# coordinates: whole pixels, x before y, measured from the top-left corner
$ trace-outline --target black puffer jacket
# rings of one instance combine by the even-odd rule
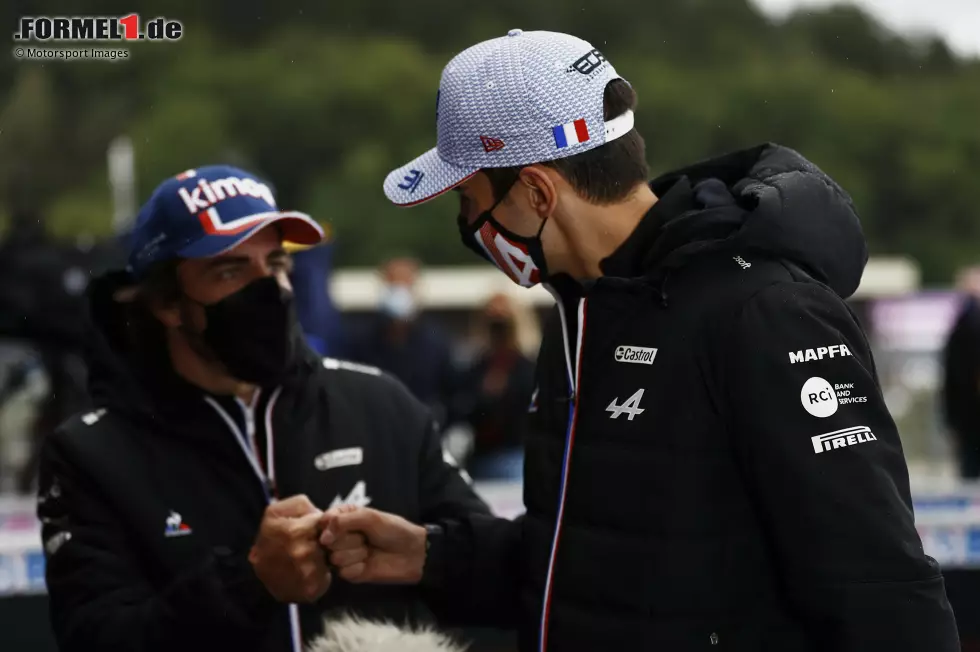
[[[493,615],[520,623],[522,650],[634,650],[760,652],[953,652],[959,649],[955,624],[937,564],[924,554],[913,521],[906,466],[898,433],[885,407],[866,337],[844,301],[858,286],[868,254],[851,201],[835,183],[792,150],[766,145],[687,168],[651,182],[660,200],[621,248],[603,263],[604,277],[584,286],[559,278],[560,312],[547,329],[541,351],[525,468],[526,517],[515,523],[477,519],[446,523],[444,567],[447,577],[485,588],[473,601],[450,605],[461,618],[499,604]],[[514,570],[502,582],[502,567]]]

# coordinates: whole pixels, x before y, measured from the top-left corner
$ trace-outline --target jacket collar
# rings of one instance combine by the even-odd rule
[[[663,189],[651,186],[655,193],[662,193],[658,200],[644,216],[634,230],[621,245],[618,249],[600,263],[600,268],[604,276],[630,278],[641,276],[645,273],[650,253],[661,233],[665,224],[680,215],[695,208],[692,187],[687,177],[681,177]]]

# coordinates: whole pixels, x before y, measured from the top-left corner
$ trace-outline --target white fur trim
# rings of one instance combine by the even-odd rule
[[[402,629],[390,623],[374,622],[352,617],[344,617],[336,620],[328,619],[325,623],[325,635],[313,641],[307,648],[307,652],[465,652],[466,648],[458,645],[449,637],[429,628],[417,630]]]

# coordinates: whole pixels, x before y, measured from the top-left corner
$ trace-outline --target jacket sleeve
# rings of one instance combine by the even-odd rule
[[[726,387],[727,407],[733,420],[732,435],[743,473],[769,538],[787,599],[805,622],[821,652],[954,652],[960,650],[956,625],[937,562],[925,554],[914,523],[907,468],[899,435],[881,394],[869,344],[854,315],[837,295],[815,283],[781,283],[762,290],[742,306],[727,339]]]
[[[512,520],[481,514],[473,514],[459,519],[444,519],[438,523],[443,529],[443,537],[430,545],[422,585],[429,606],[444,625],[459,627],[492,627],[506,629],[517,627],[520,601],[521,543],[523,528],[523,517]]]
[[[263,637],[271,619],[282,609],[253,573],[244,551],[239,554],[218,548],[211,557],[165,586],[157,586],[146,576],[137,545],[123,529],[94,484],[64,453],[58,432],[48,439],[42,452],[38,509],[46,558],[46,579],[53,630],[61,652],[87,652],[93,650],[128,650],[137,652],[247,648],[256,637]]]
[[[512,627],[516,621],[520,541],[523,520],[513,521],[493,516],[488,506],[473,490],[470,480],[441,445],[441,439],[430,419],[426,428],[421,464],[423,523],[441,526],[443,533],[440,540],[430,548],[423,585],[427,603],[442,623],[447,626]]]

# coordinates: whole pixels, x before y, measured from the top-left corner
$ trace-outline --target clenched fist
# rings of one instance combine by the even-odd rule
[[[331,561],[345,580],[355,583],[416,583],[421,580],[426,557],[426,530],[398,516],[369,508],[344,506],[323,513],[320,520],[321,533],[319,542],[331,552]]]
[[[306,496],[300,495],[272,503],[266,508],[256,540],[249,554],[249,559],[257,576],[276,599],[282,602],[314,602],[326,593],[330,586],[332,577],[327,565],[326,556],[318,541],[318,526],[322,512],[314,506]]]

